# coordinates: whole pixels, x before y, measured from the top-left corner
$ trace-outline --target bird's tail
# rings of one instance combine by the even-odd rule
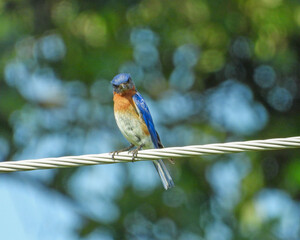
[[[164,187],[166,190],[175,186],[171,176],[162,159],[157,160],[153,161],[155,167],[157,171],[158,172]]]

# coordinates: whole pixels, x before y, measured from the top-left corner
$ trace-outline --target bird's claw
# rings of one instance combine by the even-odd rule
[[[128,152],[131,153],[132,153],[132,162],[134,162],[134,161],[137,156],[139,150],[141,150],[144,145],[145,144],[143,144],[139,146],[135,149]]]
[[[115,156],[117,153],[117,155],[121,152],[123,152],[131,149],[135,146],[132,144],[130,146],[120,150],[111,152],[113,161]]]
[[[112,155],[112,159],[113,161],[116,154],[118,155],[121,151],[114,151],[109,153],[113,154]]]
[[[128,152],[131,153],[132,153],[132,162],[134,162],[134,161],[137,156],[139,149],[138,148],[130,151]]]

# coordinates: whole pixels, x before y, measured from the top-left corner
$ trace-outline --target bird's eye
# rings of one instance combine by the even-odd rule
[[[131,78],[128,78],[127,82],[128,84],[131,80]]]
[[[113,83],[113,87],[116,88],[119,86],[114,84]]]

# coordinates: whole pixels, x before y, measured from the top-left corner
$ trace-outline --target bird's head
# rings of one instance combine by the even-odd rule
[[[112,83],[114,93],[122,94],[128,92],[126,91],[134,90],[135,92],[135,86],[131,78],[130,74],[126,73],[121,73],[117,75],[116,75],[111,82],[111,85]]]

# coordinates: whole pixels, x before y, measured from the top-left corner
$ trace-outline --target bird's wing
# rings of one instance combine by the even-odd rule
[[[156,148],[160,148],[160,144],[161,145],[159,137],[155,129],[155,128],[150,112],[146,103],[141,94],[137,92],[133,97],[132,97],[135,104],[135,106],[138,112],[143,119],[146,125],[151,136],[152,141],[155,147]]]

